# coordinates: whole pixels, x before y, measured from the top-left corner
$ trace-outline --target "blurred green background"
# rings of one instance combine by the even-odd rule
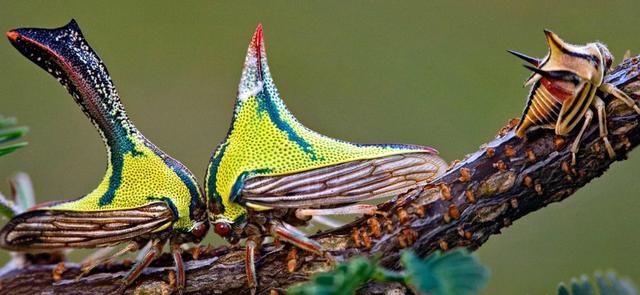
[[[521,85],[528,74],[521,66],[521,62],[504,51],[511,48],[541,57],[547,51],[542,28],[550,28],[571,43],[584,43],[597,39],[606,43],[619,61],[626,48],[640,53],[638,1],[592,1],[579,4],[539,1],[349,1],[271,1],[264,3],[204,1],[179,4],[172,1],[142,3],[126,1],[93,2],[69,1],[0,2],[0,31],[23,26],[58,27],[75,17],[90,43],[107,64],[131,118],[149,139],[188,166],[202,180],[209,157],[228,127],[246,48],[257,22],[263,22],[272,73],[288,106],[305,124],[321,133],[356,142],[403,142],[436,146],[447,161],[462,157],[493,137],[509,118],[520,116],[527,92]],[[640,224],[640,183],[635,176],[640,170],[640,159],[634,151],[630,160],[615,164],[610,171],[567,200],[527,216],[493,238],[476,253],[493,271],[492,279],[483,294],[553,294],[557,283],[578,274],[613,268],[640,282],[640,238],[636,224]],[[95,130],[56,81],[19,54],[7,41],[0,42],[0,113],[16,117],[31,128],[28,147],[0,160],[0,178],[6,178],[16,171],[26,171],[32,176],[39,201],[70,198],[89,192],[100,180],[105,170],[105,151]],[[5,261],[9,256],[2,252],[0,260]]]

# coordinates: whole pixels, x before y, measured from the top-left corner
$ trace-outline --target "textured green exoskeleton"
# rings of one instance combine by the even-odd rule
[[[19,29],[8,32],[7,37],[15,48],[25,56],[52,75],[65,87],[98,130],[106,146],[108,162],[105,177],[92,192],[75,200],[52,202],[39,205],[13,218],[0,232],[0,247],[14,251],[43,251],[66,248],[92,248],[128,243],[124,248],[111,256],[93,261],[85,266],[85,272],[98,265],[128,251],[138,249],[149,241],[153,247],[133,267],[123,282],[121,290],[136,279],[144,268],[160,253],[166,241],[170,241],[177,270],[177,288],[184,287],[185,278],[182,260],[180,254],[180,244],[187,242],[199,242],[208,230],[206,203],[193,174],[183,165],[163,152],[143,136],[128,118],[107,70],[102,62],[86,41],[74,20],[67,25],[56,29]]]
[[[258,26],[247,52],[231,126],[225,139],[218,147],[211,159],[207,172],[205,190],[208,199],[210,218],[216,233],[233,243],[247,236],[247,275],[250,287],[255,291],[257,281],[253,263],[256,249],[260,246],[264,235],[270,235],[320,255],[327,254],[321,246],[285,222],[289,221],[297,225],[305,223],[312,216],[339,214],[373,213],[377,209],[375,205],[358,204],[362,201],[401,194],[420,184],[426,184],[444,172],[447,166],[434,149],[422,146],[393,144],[355,144],[327,137],[313,131],[302,125],[289,111],[280,97],[269,70],[261,26]],[[267,221],[256,216],[267,217]]]
[[[556,134],[563,136],[567,135],[583,121],[582,127],[579,132],[571,147],[572,157],[572,164],[576,162],[576,155],[582,135],[594,116],[592,108],[597,111],[599,131],[604,144],[610,158],[615,158],[615,152],[608,140],[605,104],[600,93],[613,95],[640,114],[640,109],[631,98],[611,84],[605,82],[605,76],[609,71],[613,61],[613,57],[605,45],[599,42],[589,43],[585,45],[575,45],[567,43],[551,31],[544,30],[549,48],[548,54],[541,60],[514,51],[510,52],[531,64],[524,66],[533,72],[530,78],[525,82],[525,86],[531,86],[531,90],[521,119],[516,129],[516,135],[523,138],[527,130],[534,128],[545,128],[554,129]]]

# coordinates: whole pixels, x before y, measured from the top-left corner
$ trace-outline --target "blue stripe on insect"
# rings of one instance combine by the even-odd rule
[[[194,219],[195,218],[194,214],[197,208],[201,207],[206,205],[201,202],[200,196],[200,192],[196,182],[192,175],[190,175],[187,168],[182,164],[174,159],[170,157],[163,157],[163,160],[167,166],[169,166],[183,182],[189,191],[190,197],[189,212],[190,218]],[[154,146],[151,146],[152,150],[157,154],[160,155],[158,148]]]
[[[272,172],[272,169],[266,168],[262,168],[264,169],[258,169],[250,171],[246,171],[242,172],[238,178],[236,180],[231,190],[230,199],[231,202],[236,201],[236,199],[240,194],[241,189],[244,185],[244,181],[251,176],[262,174],[266,174]]]
[[[220,194],[216,189],[217,177],[219,166],[224,155],[227,147],[228,147],[228,143],[222,144],[218,153],[211,158],[211,164],[209,169],[208,174],[209,179],[207,185],[208,185],[207,190],[209,199],[216,199],[217,202],[224,207]]]
[[[98,205],[101,207],[111,204],[115,196],[116,191],[120,187],[123,169],[124,161],[124,156],[127,152],[131,152],[133,157],[142,156],[144,154],[134,148],[135,146],[126,136],[118,140],[117,150],[112,152],[111,161],[112,169],[112,173],[109,179],[109,185],[108,189],[103,196],[100,197]]]
[[[258,100],[260,104],[259,107],[258,112],[266,111],[271,121],[275,124],[277,128],[286,133],[288,137],[291,141],[296,143],[305,153],[309,155],[311,160],[317,160],[319,159],[316,153],[311,144],[299,135],[292,127],[289,123],[282,119],[280,111],[277,106],[273,101],[268,91],[262,90],[257,96]]]

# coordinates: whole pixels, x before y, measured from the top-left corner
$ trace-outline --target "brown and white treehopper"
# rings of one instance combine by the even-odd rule
[[[542,59],[531,57],[515,51],[509,52],[531,64],[524,66],[534,73],[527,79],[524,86],[532,86],[528,98],[527,103],[520,121],[516,129],[516,135],[523,138],[527,131],[534,128],[545,128],[554,129],[557,135],[566,136],[582,121],[582,126],[571,146],[572,158],[572,164],[576,163],[576,156],[583,133],[590,123],[594,116],[592,108],[596,110],[598,118],[599,133],[604,143],[605,148],[610,158],[615,158],[616,154],[608,139],[605,104],[602,96],[610,93],[640,114],[640,109],[629,96],[611,84],[605,82],[605,76],[610,70],[613,61],[613,57],[605,45],[599,42],[589,43],[585,45],[573,45],[565,42],[550,30],[544,30],[550,52]]]

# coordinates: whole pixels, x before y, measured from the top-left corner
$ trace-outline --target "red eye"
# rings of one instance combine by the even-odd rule
[[[208,230],[208,224],[206,223],[200,223],[193,228],[191,232],[196,238],[200,238],[204,237]]]
[[[231,228],[229,224],[224,222],[218,222],[220,223],[216,223],[215,226],[214,231],[219,235],[223,237],[224,237],[230,234],[231,230]]]

